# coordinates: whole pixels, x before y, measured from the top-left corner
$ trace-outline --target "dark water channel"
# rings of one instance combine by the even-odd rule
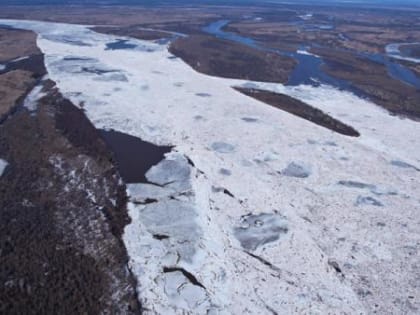
[[[147,183],[147,180],[145,176],[146,172],[154,165],[158,164],[164,157],[164,155],[172,150],[172,146],[160,146],[144,141],[139,138],[126,134],[112,130],[108,131],[104,130],[100,130],[101,135],[108,146],[113,152],[121,175],[125,182],[126,183]]]

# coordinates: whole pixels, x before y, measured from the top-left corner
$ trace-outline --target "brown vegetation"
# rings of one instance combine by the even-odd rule
[[[43,61],[43,57],[39,49],[36,45],[36,34],[31,31],[8,29],[0,29],[0,62],[6,65],[6,69],[0,72],[0,122],[4,120],[7,116],[15,110],[17,105],[21,103],[25,97],[36,84],[38,79],[46,73]],[[23,57],[29,57],[18,61],[13,61]]]
[[[15,70],[0,75],[0,123],[4,118],[4,117],[13,111],[15,107],[19,102],[23,101],[24,96],[32,89],[36,81],[32,76],[31,72],[20,70]]]
[[[119,36],[123,36],[135,38],[143,40],[155,40],[165,38],[170,36],[170,34],[166,32],[151,30],[142,28],[138,26],[118,27],[111,27],[99,26],[91,28],[91,29],[98,33],[109,34]]]
[[[227,26],[227,30],[251,37],[263,42],[271,47],[283,49],[289,47],[297,47],[302,44],[315,44],[334,49],[348,49],[354,51],[365,51],[373,53],[384,52],[386,44],[405,42],[415,42],[420,40],[420,22],[418,18],[418,10],[406,10],[384,9],[372,10],[360,8],[332,7],[315,6],[303,7],[288,6],[275,8],[255,14],[259,19],[236,20]],[[303,19],[300,17],[309,12],[313,13],[310,18]]]
[[[170,47],[170,52],[182,59],[197,71],[207,74],[222,77],[259,81],[278,82],[287,82],[289,74],[296,64],[292,58],[284,57],[274,53],[269,53],[258,50],[236,43],[216,38],[209,35],[192,35],[186,38],[181,38],[172,43]]]
[[[18,112],[0,126],[0,156],[10,163],[0,181],[0,249],[0,282],[6,284],[0,288],[0,313],[15,314],[19,313],[66,314],[84,313],[97,314],[106,310],[111,313],[116,310],[131,313],[138,313],[134,279],[126,270],[127,254],[120,238],[123,228],[128,221],[125,205],[124,187],[119,186],[117,173],[112,163],[112,156],[106,149],[96,130],[81,112],[53,90],[40,101],[35,117],[24,110]],[[62,119],[69,116],[75,118],[63,123]],[[82,142],[83,134],[91,136]]]
[[[357,137],[361,135],[353,128],[341,122],[318,109],[291,97],[286,95],[257,89],[239,88],[234,88],[244,94],[254,98],[274,107],[285,111],[294,115],[341,134],[348,136]]]
[[[420,119],[420,90],[406,84],[390,77],[385,66],[381,64],[358,57],[348,52],[340,52],[319,48],[313,48],[311,51],[322,56],[326,62],[323,68],[325,72],[332,76],[349,81],[355,87],[361,91],[374,102],[394,114],[405,116],[414,119]]]
[[[31,31],[20,30],[6,29],[0,29],[0,63],[3,63],[19,57],[32,55],[41,53],[39,49],[36,45],[36,39],[37,35]]]
[[[90,314],[109,313],[140,314],[140,306],[137,299],[135,280],[127,268],[127,254],[121,239],[124,227],[130,221],[125,207],[126,203],[125,186],[120,184],[120,177],[113,163],[114,158],[96,130],[81,110],[62,97],[52,81],[41,81],[46,96],[38,101],[35,113],[30,113],[20,104],[24,97],[46,71],[41,53],[23,62],[12,63],[15,70],[8,69],[1,76],[1,109],[9,109],[9,117],[0,123],[0,158],[6,160],[8,164],[0,180],[0,314]],[[8,40],[13,41],[20,31],[8,31]],[[18,49],[7,52],[8,56],[21,57]],[[4,47],[0,45],[0,55]],[[33,46],[35,37],[31,36]],[[20,110],[10,112],[12,108]]]

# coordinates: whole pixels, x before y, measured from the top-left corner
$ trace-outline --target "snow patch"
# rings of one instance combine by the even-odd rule
[[[308,55],[312,56],[319,57],[319,56],[310,52],[305,49],[300,49],[296,51],[296,53],[304,55]]]
[[[36,111],[38,102],[40,99],[46,95],[46,93],[42,92],[43,86],[43,84],[38,84],[40,85],[35,86],[31,91],[25,98],[23,106],[29,110],[31,112],[32,112]]]
[[[8,162],[2,159],[0,159],[0,176],[2,176],[4,172],[8,165]]]
[[[21,56],[23,57],[19,57],[12,60],[11,62],[13,62],[13,63],[29,59],[31,57],[29,56]]]

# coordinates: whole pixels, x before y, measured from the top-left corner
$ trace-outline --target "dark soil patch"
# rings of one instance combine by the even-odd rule
[[[13,62],[10,62],[6,64],[6,69],[2,72],[6,72],[19,69],[22,70],[28,71],[33,73],[33,77],[35,78],[39,78],[46,74],[46,70],[44,65],[43,62],[44,58],[43,54],[35,54],[37,55],[32,55],[27,58]]]
[[[13,29],[3,25],[0,25],[0,63],[4,64],[19,57],[36,55],[42,53],[37,46],[36,43],[37,34],[33,31],[17,29]]]
[[[350,52],[336,51],[314,47],[311,51],[323,57],[326,63],[322,66],[323,70],[330,75],[350,82],[358,90],[371,100],[391,113],[407,117],[416,120],[420,120],[420,90],[393,78],[388,75],[387,68],[382,64],[362,58],[356,56]]]
[[[272,106],[285,111],[314,123],[318,125],[347,136],[357,137],[361,135],[353,128],[343,123],[328,115],[320,110],[313,107],[289,96],[272,92],[255,89],[241,88],[234,88],[244,94],[266,103]]]
[[[113,157],[98,132],[82,112],[60,94],[52,81],[43,82],[43,91],[48,94],[41,99],[32,115],[23,107],[9,115],[8,119],[0,124],[0,157],[8,162],[7,170],[0,178],[0,314],[91,314],[110,313],[138,314],[142,311],[137,298],[135,279],[127,268],[128,256],[121,238],[125,225],[129,222],[126,207],[125,185],[120,183],[120,176],[113,162]],[[42,54],[15,63],[39,78],[45,73]],[[23,89],[18,104],[26,94],[27,90]],[[13,89],[4,89],[5,98]]]
[[[113,35],[130,37],[139,39],[144,40],[156,40],[168,37],[171,35],[169,33],[152,30],[147,30],[143,29],[139,26],[133,25],[134,26],[120,27],[96,27],[90,28],[94,31],[100,33]]]
[[[3,285],[0,289],[0,313],[9,314],[98,314],[106,310],[110,312],[119,311],[130,313],[139,313],[139,306],[136,298],[135,281],[126,268],[127,254],[120,237],[124,227],[129,221],[125,207],[125,188],[118,183],[118,174],[110,161],[111,152],[102,157],[88,154],[106,146],[100,137],[89,137],[83,142],[73,135],[88,134],[93,127],[85,116],[65,123],[69,138],[56,128],[55,118],[61,107],[63,100],[57,92],[52,92],[40,102],[35,117],[24,110],[18,112],[0,126],[0,150],[2,157],[9,162],[8,170],[0,179],[0,281]],[[114,289],[122,291],[117,297],[113,297]],[[70,107],[70,102],[63,106]]]
[[[57,112],[55,123],[56,123],[56,128],[61,131],[72,144],[84,153],[99,159],[107,159],[112,161],[113,156],[104,141],[101,140],[101,133],[91,124],[84,123],[83,128],[74,128],[79,122],[87,121],[83,110],[76,107],[68,100],[63,98],[57,99],[56,100],[59,104],[59,109]]]
[[[292,58],[284,57],[274,53],[269,53],[265,52],[233,42],[216,38],[210,35],[192,35],[185,38],[180,38],[171,44],[169,49],[171,53],[182,59],[198,72],[220,77],[242,79],[247,80],[286,83],[291,72],[296,64]]]

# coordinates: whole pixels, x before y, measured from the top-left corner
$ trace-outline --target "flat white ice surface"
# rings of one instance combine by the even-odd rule
[[[25,21],[0,20],[0,23],[33,30],[39,33],[38,44],[44,54],[50,78],[56,82],[61,92],[76,105],[83,105],[89,118],[99,128],[111,128],[159,144],[173,144],[181,156],[187,156],[196,164],[187,171],[179,155],[166,157],[179,162],[173,187],[132,186],[127,189],[132,196],[129,209],[132,222],[126,229],[124,238],[130,258],[130,266],[139,281],[139,298],[151,314],[361,314],[418,314],[420,310],[420,184],[420,123],[393,116],[371,102],[327,86],[315,87],[307,86],[287,87],[280,84],[249,82],[211,77],[196,72],[183,62],[169,53],[166,46],[132,39],[137,48],[106,51],[106,44],[114,42],[118,37],[94,33],[83,26]],[[236,86],[250,86],[283,93],[297,98],[352,126],[362,134],[358,139],[343,136],[250,98],[232,89]],[[162,165],[150,171],[155,180],[166,180],[160,171],[169,165]],[[182,268],[192,274],[200,285],[191,281],[181,270],[165,268]],[[156,199],[158,203],[142,204],[145,193]],[[177,228],[168,228],[172,221]]]

